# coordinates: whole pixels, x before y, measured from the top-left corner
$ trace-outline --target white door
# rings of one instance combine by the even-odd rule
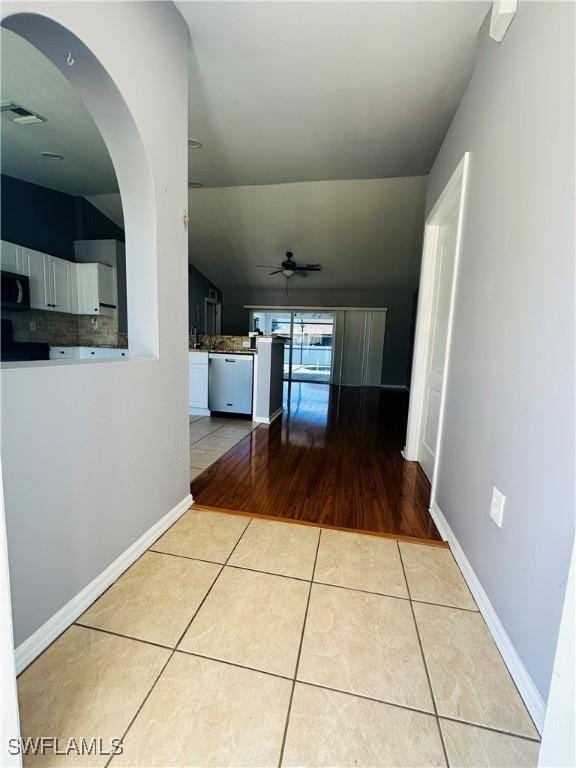
[[[439,228],[436,267],[432,308],[432,321],[429,352],[425,386],[423,418],[419,451],[419,461],[428,479],[432,482],[433,476],[440,419],[440,413],[446,366],[448,337],[451,307],[455,259],[457,220],[455,218]]]

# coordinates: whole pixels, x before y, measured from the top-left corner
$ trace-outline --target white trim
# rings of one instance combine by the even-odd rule
[[[437,248],[439,229],[447,213],[451,213],[457,205],[457,220],[455,250],[446,343],[446,353],[439,413],[439,419],[432,480],[431,485],[431,504],[434,503],[440,456],[448,375],[449,375],[451,344],[458,273],[462,242],[462,236],[470,153],[466,151],[426,220],[414,350],[406,445],[403,452],[404,458],[410,461],[418,461],[424,409],[427,370],[430,348]]]
[[[455,559],[473,596],[476,601],[480,611],[526,706],[539,732],[542,733],[546,708],[545,702],[512,643],[478,577],[472,567],[444,515],[435,502],[430,505],[429,511],[441,535],[449,544]]]
[[[24,669],[41,653],[69,626],[137,559],[148,549],[150,545],[176,521],[193,503],[193,497],[189,494],[162,518],[153,525],[135,542],[131,545],[102,572],[29,637],[15,649],[16,669],[18,674]]]
[[[280,407],[268,417],[258,416],[253,416],[253,421],[257,423],[270,424],[283,414],[283,407]]]
[[[211,415],[211,411],[207,408],[193,407],[189,406],[189,415],[202,416],[209,416]]]
[[[263,311],[268,310],[281,310],[287,312],[299,311],[312,312],[317,312],[322,311],[333,312],[339,310],[350,310],[373,311],[373,312],[380,311],[387,312],[389,308],[381,307],[366,307],[344,306],[319,306],[285,305],[244,305],[244,309],[257,310]]]

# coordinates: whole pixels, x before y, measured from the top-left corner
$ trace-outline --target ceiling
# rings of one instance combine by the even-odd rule
[[[470,77],[473,68],[478,30],[490,6],[490,2],[354,2],[175,2],[191,31],[192,49],[190,80],[190,136],[204,142],[204,148],[190,151],[189,176],[209,187],[319,180],[414,176],[428,173]]]
[[[246,289],[285,289],[287,280],[281,275],[270,276],[271,270],[257,265],[280,263],[286,251],[292,250],[297,263],[321,263],[323,271],[290,278],[290,289],[302,291],[355,291],[369,288],[414,286],[418,280],[427,176],[409,178],[329,181],[260,186],[245,186],[190,190],[189,222],[190,261],[222,290],[229,292]]]
[[[111,193],[119,190],[111,159],[99,131],[76,91],[54,65],[35,47],[11,31],[0,27],[1,69],[0,84],[2,101],[13,101],[47,118],[47,122],[23,126],[18,125],[5,113],[1,118],[2,173],[73,195],[81,196]],[[62,161],[46,159],[39,156],[43,150],[63,155]]]

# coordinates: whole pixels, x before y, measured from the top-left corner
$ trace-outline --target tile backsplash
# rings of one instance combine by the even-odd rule
[[[25,342],[39,342],[48,343],[53,346],[85,346],[128,347],[127,334],[119,334],[117,326],[117,317],[78,315],[33,309],[21,312],[8,310],[2,312],[2,318],[11,320],[14,327],[14,340]],[[30,324],[35,324],[35,330],[31,329]]]
[[[212,335],[200,335],[199,337],[200,347],[204,349],[219,350],[232,352],[235,351],[245,351],[244,342],[250,342],[249,336]]]

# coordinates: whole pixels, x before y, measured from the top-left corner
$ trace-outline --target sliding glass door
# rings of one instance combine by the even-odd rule
[[[285,337],[284,381],[320,383],[348,386],[381,386],[386,327],[386,308],[365,309],[343,308],[332,311],[324,310],[302,312],[288,309],[266,310],[251,310],[250,328],[261,330],[265,335],[275,334]]]
[[[325,383],[330,383],[332,363],[332,345],[334,321],[333,313],[295,312],[292,318],[292,353],[290,375],[290,381]]]
[[[251,329],[261,330],[265,335],[274,334],[284,336],[286,341],[284,364],[284,377],[286,381],[297,382],[331,383],[334,318],[334,312],[306,312],[284,311],[279,309],[262,311],[256,310],[251,311]]]

